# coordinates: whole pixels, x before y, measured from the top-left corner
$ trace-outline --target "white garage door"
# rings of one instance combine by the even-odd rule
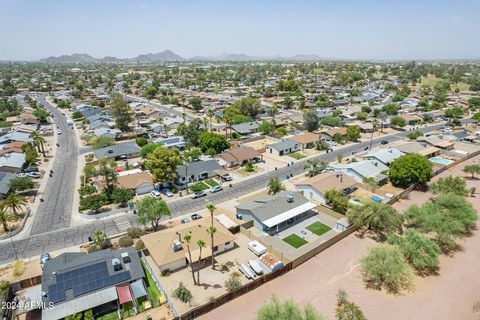
[[[136,189],[136,194],[139,195],[145,194],[150,192],[155,189],[154,188],[153,186],[154,185],[149,184],[141,186]]]

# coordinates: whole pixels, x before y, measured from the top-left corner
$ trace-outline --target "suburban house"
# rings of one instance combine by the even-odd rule
[[[154,132],[156,134],[160,134],[165,132],[166,126],[160,123],[153,123],[151,124],[150,125],[150,130]]]
[[[364,160],[362,161],[349,163],[347,164],[336,164],[331,166],[337,171],[341,171],[351,176],[354,180],[358,182],[362,182],[366,179],[373,179],[376,183],[380,185],[386,183],[389,178],[381,172],[388,170],[388,167],[382,163],[378,161],[374,160]]]
[[[118,186],[127,188],[131,189],[135,191],[136,195],[140,195],[145,194],[151,192],[154,188],[153,178],[151,174],[147,171],[143,171],[139,172],[135,172],[130,174],[119,175],[117,179],[118,183]]]
[[[253,133],[256,132],[259,126],[260,125],[256,122],[243,122],[245,123],[241,123],[232,125],[232,129],[239,134],[244,135],[248,135]]]
[[[203,161],[202,160],[189,163],[186,165],[177,166],[176,173],[180,184],[185,184],[187,181],[188,176],[188,182],[198,181],[210,178],[217,175],[216,170],[222,170],[221,165],[215,160],[207,160]]]
[[[431,146],[436,147],[443,150],[453,150],[454,148],[454,142],[441,138],[438,136],[427,136],[429,137],[422,136],[424,137],[419,137],[418,136],[417,141],[421,143],[425,143]]]
[[[7,172],[0,172],[0,199],[4,199],[9,191],[10,191],[10,183],[14,178],[15,180],[16,175],[15,173]]]
[[[25,143],[20,141],[16,141],[11,143],[0,145],[0,156],[3,156],[4,154],[15,153],[23,153],[22,147]]]
[[[149,253],[157,268],[161,271],[169,270],[174,271],[184,267],[189,263],[189,257],[186,244],[183,239],[185,234],[191,233],[191,243],[194,244],[200,239],[205,240],[207,245],[202,251],[201,261],[199,261],[199,248],[193,245],[189,246],[193,264],[203,263],[205,262],[209,263],[211,258],[212,252],[210,241],[206,241],[210,237],[206,231],[210,225],[210,220],[203,219],[182,224],[140,237]],[[213,223],[216,230],[213,252],[216,255],[231,249],[235,247],[235,236],[231,233],[221,224],[215,219]]]
[[[415,114],[403,114],[398,116],[402,118],[406,121],[406,123],[409,125],[415,125],[419,123],[423,120],[421,117]]]
[[[97,129],[92,130],[94,135],[97,137],[109,137],[113,139],[115,139],[120,136],[121,132],[119,129],[115,129],[103,128],[102,127]]]
[[[391,162],[392,162],[396,159],[404,155],[404,153],[394,148],[390,148],[386,149],[382,149],[375,151],[369,153],[362,158],[365,160],[375,160],[380,162],[386,166],[389,166]]]
[[[288,139],[297,143],[300,144],[301,149],[312,148],[320,141],[320,135],[314,133],[309,132],[301,134],[289,137]]]
[[[295,183],[295,189],[302,194],[307,200],[318,202],[322,204],[327,204],[327,200],[325,196],[326,192],[332,189],[336,189],[346,195],[350,193],[354,190],[353,186],[357,183],[353,178],[348,175],[337,172],[326,172],[318,175],[300,180],[299,182]]]
[[[332,129],[325,131],[320,132],[321,138],[328,141],[332,141],[334,139],[335,135],[346,136],[347,132],[347,128],[341,127],[343,128],[338,128]]]
[[[29,133],[26,133],[14,131],[10,132],[5,135],[0,137],[0,145],[7,144],[9,144],[13,142],[18,141],[26,143],[30,143],[34,140],[31,138]]]
[[[179,136],[170,136],[172,137],[154,139],[152,142],[162,145],[167,148],[171,148],[175,147],[179,149],[181,149],[185,148],[186,143],[183,137]]]
[[[21,153],[8,153],[0,157],[0,172],[5,172],[20,173],[24,169],[26,164],[25,159],[25,154]]]
[[[312,210],[318,206],[309,201],[298,192],[285,191],[274,195],[251,201],[236,206],[236,215],[241,215],[243,220],[252,219],[256,228],[271,235],[283,230],[314,214]]]
[[[132,159],[130,158],[140,157],[140,149],[135,142],[131,143],[123,143],[110,146],[94,151],[94,156],[98,159],[106,158],[112,160],[117,160],[120,158]]]
[[[280,156],[281,156],[295,152],[300,150],[301,149],[301,145],[297,142],[290,140],[284,139],[276,143],[269,145],[266,146],[266,152]]]
[[[419,154],[427,157],[431,157],[436,156],[440,154],[440,149],[436,147],[432,146],[428,146],[418,142],[414,141],[415,142],[408,142],[404,144],[398,145],[395,146],[396,149],[406,154],[418,153]]]
[[[119,306],[130,301],[138,308],[138,299],[144,297],[149,298],[143,279],[145,275],[138,253],[131,247],[118,250],[108,249],[90,253],[76,252],[66,252],[46,262],[42,273],[41,294],[40,300],[44,306],[53,305],[50,309],[46,307],[42,309],[42,320],[56,320],[91,309],[94,319],[109,311],[115,310],[119,311]]]
[[[223,166],[228,167],[241,166],[245,164],[249,161],[255,161],[261,159],[261,154],[255,149],[251,147],[247,146],[239,146],[241,147],[234,148],[226,151],[218,155],[218,162]]]

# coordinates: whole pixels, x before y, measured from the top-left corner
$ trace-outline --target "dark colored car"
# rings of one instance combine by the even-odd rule
[[[382,140],[381,143],[383,145],[385,145],[389,143],[387,140]]]
[[[192,222],[193,221],[197,220],[202,219],[202,216],[199,214],[195,214],[197,213],[191,215]]]

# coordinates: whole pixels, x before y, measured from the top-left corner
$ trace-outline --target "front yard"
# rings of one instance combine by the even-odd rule
[[[299,160],[305,158],[305,156],[298,152],[293,152],[295,153],[291,153],[287,155],[297,160]]]

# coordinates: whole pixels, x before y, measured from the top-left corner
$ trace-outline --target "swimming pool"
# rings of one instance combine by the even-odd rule
[[[442,165],[447,165],[453,162],[454,161],[441,157],[433,157],[429,159],[431,162]]]

